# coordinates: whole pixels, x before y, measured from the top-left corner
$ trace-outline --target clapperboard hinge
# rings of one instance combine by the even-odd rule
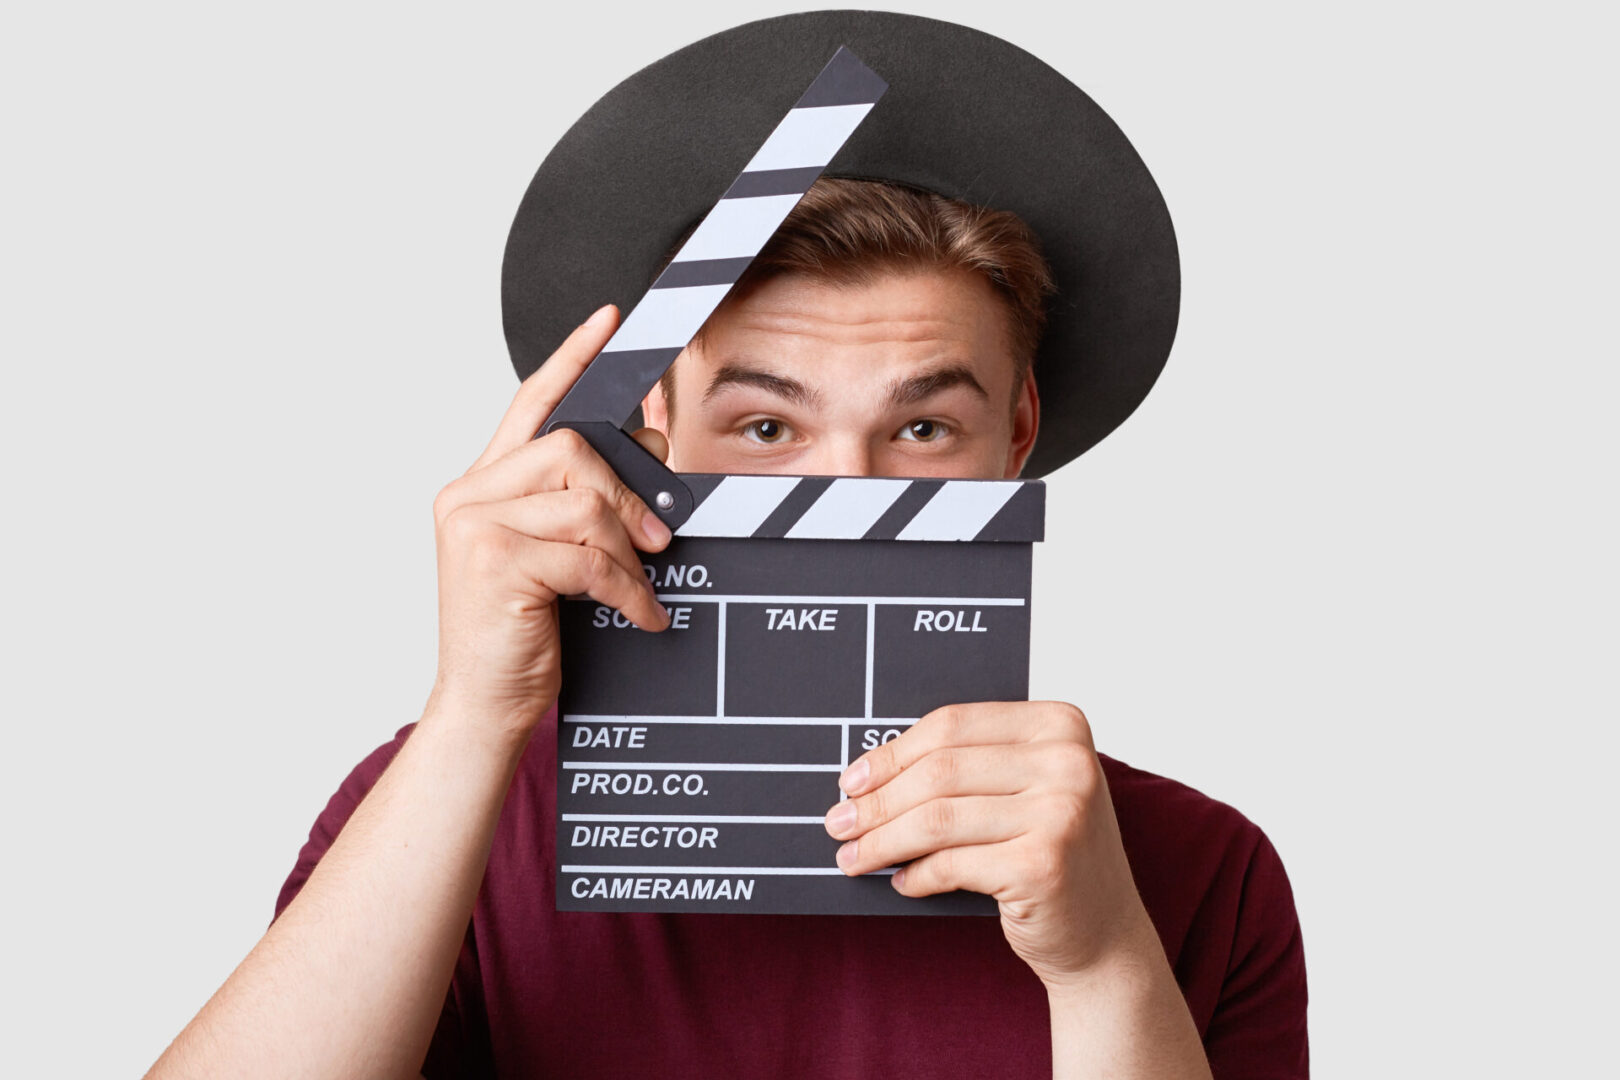
[[[696,502],[686,484],[621,429],[639,403],[710,316],[767,241],[887,89],[887,83],[841,46],[685,242],[573,387],[557,405],[538,435],[566,426],[575,429],[672,530],[687,520]]]

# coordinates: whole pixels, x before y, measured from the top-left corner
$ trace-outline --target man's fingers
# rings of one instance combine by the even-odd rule
[[[1015,728],[997,707],[1001,703],[977,703],[944,707],[928,713],[896,738],[869,751],[853,761],[840,777],[839,784],[846,794],[855,795],[881,787],[930,754],[945,747],[1011,742],[1016,734]]]
[[[1012,843],[1005,842],[949,848],[928,854],[897,870],[891,883],[898,892],[911,897],[922,897],[961,889],[997,897],[1005,890],[1008,880],[1006,868]]]
[[[1029,810],[1020,797],[974,795],[932,799],[907,810],[893,820],[844,844],[837,853],[838,866],[848,875],[867,873],[948,848],[1001,842],[1024,834]]]
[[[646,581],[639,558],[613,506],[596,490],[584,487],[536,494],[502,502],[470,505],[459,512],[484,517],[509,529],[537,539],[590,546],[607,551],[624,569]]]
[[[1005,796],[1025,791],[1037,774],[1031,746],[1001,744],[987,746],[943,747],[931,752],[891,781],[864,795],[841,801],[828,812],[826,822],[829,833],[839,839],[852,839],[897,820],[922,805],[954,796]]]
[[[468,472],[480,469],[534,437],[560,401],[611,337],[618,324],[617,309],[610,304],[602,307],[572,332],[551,356],[521,384],[489,444]]]
[[[595,489],[612,506],[635,546],[647,551],[661,550],[671,537],[668,529],[574,430],[562,429],[536,440],[530,440],[489,465],[458,478],[441,491],[434,509],[441,520],[463,506],[512,500],[543,492],[577,488]]]
[[[518,571],[558,596],[585,595],[617,610],[641,629],[655,632],[667,628],[668,614],[647,586],[646,578],[638,571],[632,574],[603,549],[575,544],[536,540],[513,532],[512,551]]]
[[[1046,739],[1070,739],[1091,747],[1091,735],[1084,715],[1074,706],[1059,702],[986,702],[946,706],[926,714],[896,738],[861,755],[840,775],[839,786],[846,794],[857,795],[883,785],[932,752],[943,747],[1024,743]]]

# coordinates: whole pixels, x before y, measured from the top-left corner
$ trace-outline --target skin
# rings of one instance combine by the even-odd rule
[[[527,742],[559,690],[558,596],[585,593],[652,632],[669,622],[641,569],[639,553],[663,550],[670,532],[572,431],[531,437],[614,331],[617,310],[601,309],[521,386],[483,454],[435,498],[441,640],[437,678],[420,721],[286,910],[157,1062],[147,1076],[400,1077],[418,1076],[464,937],[506,792]],[[860,874],[910,860],[893,887],[913,897],[964,887],[996,897],[1007,941],[1048,990],[1055,1077],[1209,1077],[1200,1039],[1132,880],[1086,716],[1061,702],[968,703],[931,712],[898,738],[854,760],[839,781],[846,795],[826,815],[845,873]],[[1015,478],[1034,443],[1040,412],[1033,378],[1016,386],[1000,305],[987,283],[966,273],[886,274],[865,285],[838,287],[786,276],[723,308],[676,362],[672,403],[656,388],[643,403],[650,427],[637,436],[681,471]]]
[[[642,403],[648,424],[673,446],[668,462],[675,471],[1016,478],[1034,444],[1040,410],[1033,377],[1023,380],[1013,409],[1015,368],[998,299],[980,276],[959,272],[884,276],[863,287],[841,287],[797,277],[772,278],[738,304],[727,304],[708,322],[702,338],[674,361],[676,428],[660,387]]]

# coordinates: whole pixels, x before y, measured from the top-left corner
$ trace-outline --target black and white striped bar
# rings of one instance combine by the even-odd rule
[[[747,164],[653,285],[652,291],[687,293],[681,297],[650,297],[661,313],[679,305],[693,313],[704,312],[690,332],[694,332],[718,301],[709,302],[710,294],[695,291],[733,284],[887,89],[887,84],[842,46]],[[692,333],[660,344],[684,346]]]
[[[552,422],[610,419],[622,425],[647,392],[720,304],[725,295],[885,91],[888,84],[842,46],[788,112],[630,313],[593,363],[553,413]]]
[[[1044,484],[1038,481],[903,479],[876,477],[810,477],[755,475],[682,475],[697,500],[695,512],[675,533],[683,537],[748,537],[766,539],[884,540],[1030,543],[1044,538]]]

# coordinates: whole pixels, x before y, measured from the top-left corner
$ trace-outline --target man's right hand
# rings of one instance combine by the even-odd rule
[[[642,570],[637,550],[655,552],[668,545],[670,531],[576,432],[562,428],[538,439],[532,438],[612,334],[617,324],[617,311],[608,304],[575,330],[550,358],[521,385],[487,448],[465,473],[442,489],[434,501],[439,589],[439,665],[430,708],[451,708],[457,715],[491,725],[490,734],[524,740],[556,699],[560,683],[560,653],[556,601],[561,595],[586,594],[649,631],[663,630],[670,621]]]
[[[485,451],[465,474],[445,487],[435,500],[440,610],[440,667],[428,708],[380,776],[349,813],[297,893],[252,951],[159,1059],[148,1076],[392,1078],[417,1075],[432,1042],[486,868],[501,811],[523,750],[559,689],[558,596],[585,593],[651,631],[669,622],[641,568],[637,552],[662,550],[671,534],[576,434],[566,431],[532,437],[614,331],[617,313],[608,306],[577,330],[520,389]]]

